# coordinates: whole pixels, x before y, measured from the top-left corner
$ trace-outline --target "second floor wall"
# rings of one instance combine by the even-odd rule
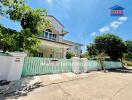
[[[55,33],[50,29],[46,29],[42,35],[41,37],[48,40],[59,42],[63,42],[63,39],[64,35],[63,34],[59,34]]]
[[[50,26],[45,30],[44,31],[43,35],[41,37],[48,40],[59,42],[63,42],[63,39],[64,35],[68,33],[69,32],[64,31],[64,27],[54,16],[50,16],[49,14],[48,19],[50,22]]]

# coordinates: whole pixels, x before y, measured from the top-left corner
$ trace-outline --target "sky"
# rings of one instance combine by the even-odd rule
[[[65,36],[65,39],[75,42],[83,44],[87,44],[92,43],[95,37],[104,33],[112,33],[119,36],[125,40],[132,40],[132,0],[26,0],[26,4],[30,6],[35,9],[36,8],[44,8],[48,10],[48,14],[51,15],[52,15],[58,19],[65,27],[65,30],[69,32],[70,33]],[[124,12],[124,16],[121,17],[117,17],[111,16],[109,8],[116,5],[117,5],[121,6],[125,8]],[[0,18],[0,23],[7,27],[9,27],[13,29],[21,30],[20,24],[16,22],[15,23],[4,18]]]

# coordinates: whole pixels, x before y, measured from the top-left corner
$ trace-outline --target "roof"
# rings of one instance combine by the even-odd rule
[[[116,10],[124,10],[124,8],[118,5],[116,5],[112,7],[109,9]]]
[[[73,45],[63,42],[59,42],[46,39],[39,37],[38,39],[44,40],[52,42],[58,43],[71,46]]]
[[[58,43],[67,45],[71,46],[76,45],[83,46],[83,44],[77,43],[71,41],[65,40],[62,42],[60,42],[49,40],[39,37],[39,39],[48,41]]]
[[[57,19],[53,16],[52,15],[48,15],[48,16],[54,18],[64,29],[64,25]]]
[[[66,43],[70,43],[68,44],[76,45],[83,46],[83,44],[78,43],[66,40],[63,41]]]

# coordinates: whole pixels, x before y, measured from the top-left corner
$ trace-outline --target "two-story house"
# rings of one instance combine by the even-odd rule
[[[64,40],[64,36],[68,34],[68,32],[64,31],[64,27],[56,18],[52,16],[48,16],[48,20],[50,21],[51,25],[52,26],[48,28],[44,31],[43,35],[39,38],[41,40],[41,44],[39,48],[39,51],[38,56],[49,58],[65,58],[66,54],[66,52],[70,51],[71,52],[75,53],[76,56],[80,56],[81,54],[81,48],[82,44],[76,43],[70,41]]]

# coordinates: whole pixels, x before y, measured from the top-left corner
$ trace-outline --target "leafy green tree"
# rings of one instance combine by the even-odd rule
[[[125,42],[126,44],[127,49],[127,53],[125,53],[125,59],[131,61],[132,61],[132,41],[130,40],[129,40]]]
[[[87,50],[89,54],[89,56],[94,57],[97,55],[96,45],[95,44],[91,44],[87,46]]]
[[[100,54],[103,50],[104,52],[104,53],[111,57],[112,60],[117,60],[118,58],[122,58],[124,52],[125,53],[126,52],[126,48],[125,44],[121,38],[115,35],[111,34],[104,34],[100,36],[97,36],[95,39],[96,50],[97,49]]]
[[[75,57],[75,54],[71,52],[67,52],[66,55],[66,59],[72,59],[70,58]]]
[[[90,57],[88,52],[86,52],[82,54],[81,57],[81,58],[85,58],[89,59]]]
[[[47,15],[48,15],[46,10],[44,9],[33,9],[30,7],[26,5],[24,0],[0,0],[0,6],[1,10],[0,11],[0,15],[4,17],[9,18],[10,20],[19,22],[22,28],[23,29],[19,32],[16,31],[8,28],[3,27],[5,26],[0,25],[0,43],[3,43],[4,45],[5,50],[12,51],[27,51],[31,52],[37,50],[37,47],[39,43],[39,39],[38,38],[49,25],[49,21],[47,19]]]
[[[17,45],[17,41],[15,40],[17,35],[20,34],[16,31],[8,28],[6,28],[0,25],[0,43],[1,45],[0,46],[3,46],[3,50],[5,53],[6,50],[13,51],[18,49],[16,43]]]

